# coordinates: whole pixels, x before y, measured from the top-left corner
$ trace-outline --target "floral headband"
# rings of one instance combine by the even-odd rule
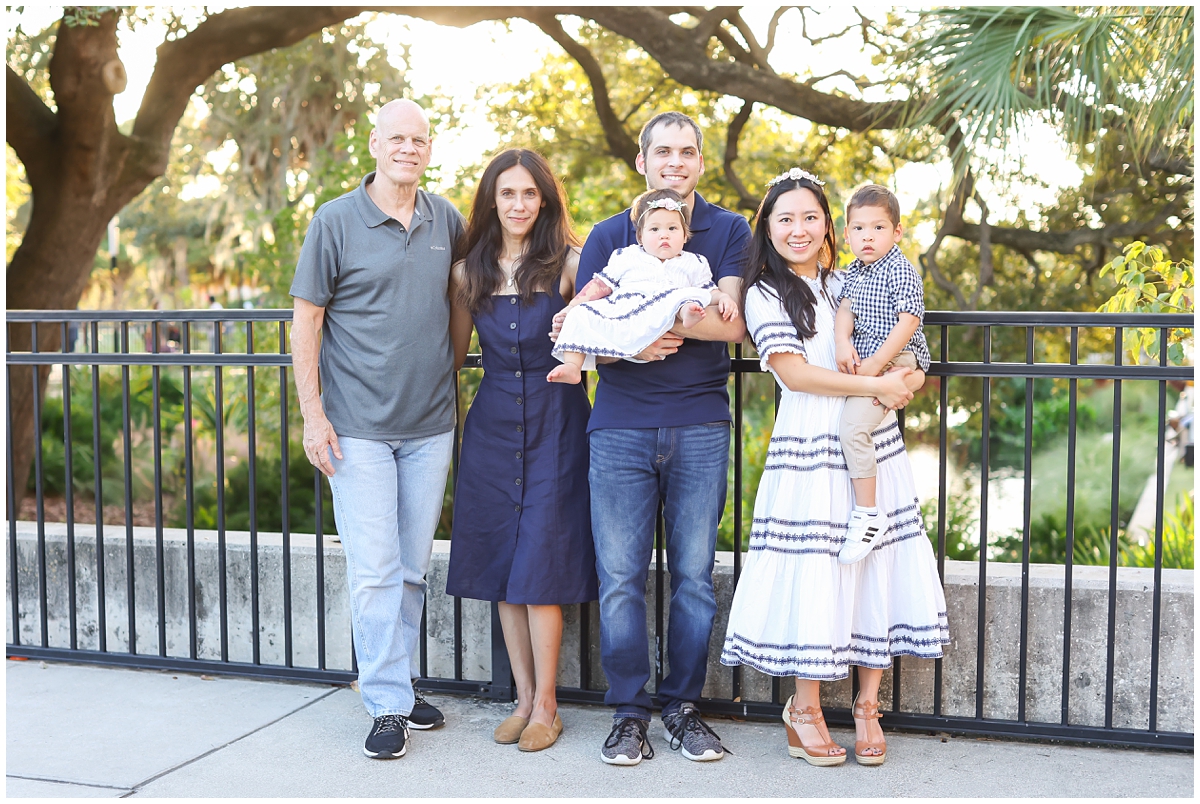
[[[668,198],[662,198],[649,202],[646,207],[646,211],[654,209],[665,209],[671,211],[682,213],[687,204]]]
[[[795,180],[806,179],[819,186],[824,186],[825,182],[821,180],[815,175],[799,167],[794,167],[770,180],[766,185],[768,189],[781,182],[787,180]]]

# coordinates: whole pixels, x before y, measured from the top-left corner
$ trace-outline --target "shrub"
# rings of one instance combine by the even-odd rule
[[[1174,511],[1164,515],[1162,567],[1167,568],[1194,569],[1194,538],[1195,534],[1194,515],[1194,493],[1189,493],[1176,503]],[[1155,567],[1155,544],[1151,539],[1146,545],[1131,544],[1123,552],[1123,563],[1128,566],[1145,567]]]

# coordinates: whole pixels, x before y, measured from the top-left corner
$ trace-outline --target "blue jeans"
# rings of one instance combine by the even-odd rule
[[[663,501],[665,547],[671,581],[667,651],[669,670],[657,690],[664,714],[676,710],[682,702],[698,700],[705,682],[709,642],[716,610],[712,579],[717,528],[725,504],[730,427],[727,421],[700,425],[653,429],[602,429],[590,433],[590,480],[592,523],[600,587],[600,660],[609,684],[605,703],[617,706],[616,717],[636,717],[648,720],[652,701],[644,687],[650,678],[645,590],[653,547],[658,502]]]
[[[336,473],[330,477],[337,528],[345,552],[360,693],[371,718],[389,714],[410,715],[414,702],[412,679],[419,676],[419,647],[420,623],[427,585],[424,577],[430,561],[434,533],[441,512],[453,445],[453,431],[429,437],[402,441],[378,441],[338,437],[343,459],[330,456]]]

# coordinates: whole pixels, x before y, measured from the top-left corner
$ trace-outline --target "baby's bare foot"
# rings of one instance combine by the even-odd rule
[[[547,381],[571,384],[579,384],[581,381],[581,372],[580,368],[571,364],[562,364],[551,371],[547,376]]]
[[[698,304],[694,303],[690,303],[682,307],[679,314],[683,328],[690,328],[701,321],[705,316],[704,308]]]

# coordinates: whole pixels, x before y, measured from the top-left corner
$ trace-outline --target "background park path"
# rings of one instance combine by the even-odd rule
[[[650,733],[657,757],[631,769],[601,764],[598,753],[611,722],[608,708],[563,705],[564,734],[552,749],[531,755],[491,742],[491,730],[507,714],[508,706],[459,696],[430,696],[446,712],[447,726],[430,732],[413,732],[407,756],[393,762],[372,761],[361,755],[361,744],[370,723],[355,691],[345,688],[11,660],[6,662],[6,793],[8,797],[345,797],[910,797],[1193,797],[1194,755],[1185,754],[889,733],[889,759],[881,768],[861,768],[852,762],[836,769],[816,769],[786,755],[782,724],[711,719],[711,724],[734,753],[718,763],[691,763],[667,747],[657,716]],[[832,729],[835,741],[853,746],[850,730]]]

